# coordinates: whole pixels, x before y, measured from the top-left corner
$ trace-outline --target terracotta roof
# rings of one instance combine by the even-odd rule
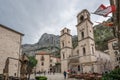
[[[21,35],[24,36],[24,34],[12,29],[4,25],[0,24],[0,27],[2,27],[9,30]]]
[[[36,53],[36,55],[50,55],[50,53],[44,52],[38,52],[40,53]]]

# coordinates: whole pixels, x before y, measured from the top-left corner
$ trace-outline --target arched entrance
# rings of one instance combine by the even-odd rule
[[[68,68],[71,73],[76,74],[79,72],[78,67],[80,65],[79,60],[78,58],[72,58],[74,59],[69,59],[68,64]]]

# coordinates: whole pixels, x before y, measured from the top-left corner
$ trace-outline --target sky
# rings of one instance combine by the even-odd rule
[[[77,23],[77,19],[76,17],[78,13],[84,9],[86,9],[91,13],[92,13],[102,4],[106,5],[104,6],[109,6],[109,0],[0,0],[0,24],[2,24],[15,30],[20,32],[24,34],[22,41],[22,44],[32,44],[37,43],[40,38],[42,34],[46,33],[51,34],[60,35],[60,31],[65,27],[69,28],[71,30],[71,34],[73,35],[77,35],[76,25]],[[92,14],[91,15],[91,21],[96,25],[95,21],[96,22],[100,22],[104,21],[108,19],[108,17],[103,17],[98,15]]]

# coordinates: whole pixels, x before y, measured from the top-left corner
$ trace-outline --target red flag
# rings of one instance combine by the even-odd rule
[[[116,10],[115,6],[113,6],[115,5],[109,6],[102,10],[96,12],[95,10],[94,14],[101,15],[105,17],[107,17],[108,14],[112,12],[115,12]]]
[[[96,13],[100,11],[105,9],[106,8],[102,3],[94,13]]]

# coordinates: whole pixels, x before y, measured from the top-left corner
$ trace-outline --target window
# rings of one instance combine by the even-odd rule
[[[42,54],[41,59],[41,61],[44,61],[44,56]]]
[[[81,16],[80,19],[82,22],[84,20],[84,16]]]
[[[84,32],[82,30],[81,34],[82,40],[84,37]]]
[[[92,52],[94,55],[94,48],[92,46]]]
[[[86,51],[84,47],[83,48],[83,55],[87,54],[86,53]]]
[[[65,57],[63,52],[63,54],[63,60]]]
[[[116,58],[116,61],[118,61],[118,58]]]
[[[120,65],[120,62],[119,63]]]
[[[50,64],[50,67],[52,67],[52,64]]]
[[[68,56],[71,57],[71,55]]]
[[[80,65],[78,65],[78,71],[80,71]]]
[[[64,41],[62,41],[62,47],[64,47]]]
[[[16,76],[16,73],[14,73],[14,76]]]
[[[77,55],[79,55],[79,50],[77,50]]]
[[[68,28],[67,30],[67,34],[69,32]]]
[[[52,59],[50,59],[50,62],[52,62]]]
[[[44,66],[44,62],[42,62],[41,65]]]

